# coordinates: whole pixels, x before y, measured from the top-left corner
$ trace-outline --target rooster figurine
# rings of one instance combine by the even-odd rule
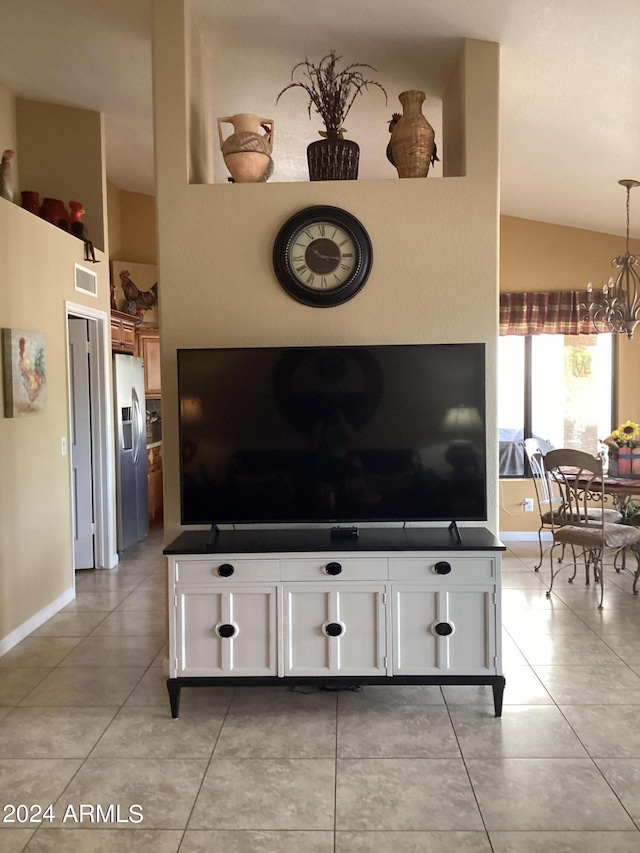
[[[130,277],[129,270],[122,270],[119,275],[121,282],[121,286],[126,299],[125,312],[142,318],[147,310],[158,304],[158,284],[157,282],[147,291],[140,290]]]
[[[0,164],[0,197],[7,199],[9,201],[13,201],[14,195],[14,188],[13,171],[11,161],[14,154],[13,150],[8,149],[4,150]]]
[[[97,263],[93,244],[89,238],[87,227],[81,218],[86,211],[81,203],[77,201],[69,201],[69,207],[71,211],[71,232],[84,242],[84,260],[93,263]]]
[[[400,113],[392,113],[392,119],[388,122],[389,126],[389,132],[391,135],[395,126],[402,116]],[[386,156],[390,163],[395,167],[395,162],[392,150],[391,139],[390,139],[386,149]]]

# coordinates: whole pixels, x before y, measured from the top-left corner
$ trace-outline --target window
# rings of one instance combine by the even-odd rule
[[[521,441],[531,436],[547,441],[553,446],[580,449],[593,454],[597,453],[600,440],[610,434],[612,425],[614,382],[613,336],[609,334],[567,335],[501,336],[498,343],[498,382],[499,472],[501,477],[527,476]]]

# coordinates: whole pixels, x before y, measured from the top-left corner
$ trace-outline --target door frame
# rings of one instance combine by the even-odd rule
[[[88,332],[91,349],[89,356],[90,370],[89,395],[91,406],[92,462],[95,528],[94,551],[95,567],[111,569],[118,565],[118,556],[116,548],[114,431],[112,413],[111,350],[110,339],[110,318],[107,312],[71,302],[65,301],[65,330],[67,350],[67,398],[70,426],[71,422],[71,384],[70,373],[68,319],[73,317],[87,320]],[[70,484],[72,476],[71,448],[69,443],[69,462]]]

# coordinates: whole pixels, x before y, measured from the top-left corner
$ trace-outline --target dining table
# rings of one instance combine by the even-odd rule
[[[604,490],[600,479],[590,480],[588,498],[595,501],[602,501],[604,505],[611,500],[613,507],[623,514],[623,523],[640,526],[640,478],[612,478],[604,477]],[[634,574],[633,588],[633,594],[637,596],[639,591],[637,587],[640,580],[640,553],[633,549],[636,562],[636,569],[628,569]],[[617,554],[614,562],[614,566],[617,572],[627,569],[626,558],[626,548],[622,548],[619,564]],[[638,512],[633,514],[629,512],[632,504],[637,504]],[[638,498],[637,503],[633,498]]]
[[[604,477],[604,496],[605,504],[610,498],[614,507],[626,517],[630,503],[635,503],[632,498],[636,497],[640,498],[640,477],[635,479],[613,478]],[[591,482],[590,488],[591,496],[594,500],[599,500],[598,495],[602,496],[602,482],[596,479]],[[640,508],[640,499],[638,504]]]

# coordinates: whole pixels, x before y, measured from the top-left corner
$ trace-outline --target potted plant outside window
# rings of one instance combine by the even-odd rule
[[[323,139],[310,144],[307,149],[310,180],[337,180],[356,179],[358,171],[359,147],[355,141],[342,138],[345,131],[343,123],[358,95],[371,86],[379,88],[384,94],[387,102],[387,93],[382,85],[366,77],[362,69],[376,70],[372,65],[355,63],[338,70],[337,64],[342,58],[333,49],[316,64],[306,58],[294,66],[291,74],[292,82],[283,88],[276,99],[276,105],[283,93],[292,88],[302,88],[308,95],[308,113],[310,118],[312,108],[321,118],[325,126],[325,131],[319,131]],[[297,70],[303,76],[302,80],[294,80]]]

